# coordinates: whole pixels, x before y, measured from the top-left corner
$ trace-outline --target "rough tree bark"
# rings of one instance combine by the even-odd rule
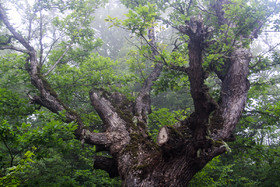
[[[211,97],[204,82],[208,76],[202,67],[204,51],[207,37],[211,35],[212,29],[204,25],[201,16],[193,17],[178,29],[181,33],[189,36],[189,68],[172,67],[187,74],[190,81],[191,93],[194,103],[195,111],[186,119],[172,126],[165,126],[160,129],[157,143],[153,142],[147,131],[147,116],[150,111],[150,93],[153,83],[159,76],[162,70],[163,63],[156,64],[153,70],[143,85],[138,97],[134,102],[127,100],[121,93],[97,93],[93,91],[89,92],[91,103],[101,118],[105,127],[105,131],[101,133],[94,133],[85,129],[79,115],[66,106],[60,101],[58,96],[45,79],[41,72],[38,63],[37,51],[17,32],[9,22],[4,9],[0,3],[0,18],[18,42],[22,44],[23,49],[9,46],[0,49],[12,49],[29,54],[26,69],[30,76],[32,84],[38,89],[40,95],[30,96],[32,102],[43,106],[55,113],[66,111],[66,122],[76,121],[78,128],[75,132],[76,137],[85,143],[97,146],[97,151],[108,151],[114,158],[95,157],[95,168],[102,169],[108,172],[112,177],[120,176],[123,181],[123,186],[186,186],[193,176],[209,162],[214,157],[225,152],[227,147],[224,142],[231,139],[234,128],[238,121],[246,101],[249,84],[247,79],[248,67],[251,57],[250,51],[242,46],[234,46],[234,50],[230,53],[230,57],[227,61],[228,69],[225,76],[220,76],[222,81],[220,102],[218,103]],[[215,4],[220,25],[227,21],[223,16],[222,5],[225,1],[220,0]],[[156,47],[156,43],[151,41],[150,46],[154,54]]]

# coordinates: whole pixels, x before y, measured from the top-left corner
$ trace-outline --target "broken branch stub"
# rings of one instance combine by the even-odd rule
[[[157,139],[157,143],[163,150],[168,151],[172,149],[176,149],[180,147],[184,141],[183,142],[184,138],[183,136],[178,130],[171,126],[163,126],[159,131]]]

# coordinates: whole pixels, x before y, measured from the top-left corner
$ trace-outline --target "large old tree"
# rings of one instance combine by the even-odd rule
[[[96,145],[96,151],[108,152],[112,157],[95,157],[95,168],[107,171],[111,177],[120,176],[123,182],[123,186],[186,186],[193,176],[207,164],[214,157],[223,153],[230,149],[225,142],[234,140],[233,132],[244,108],[250,84],[247,78],[252,57],[249,47],[251,42],[258,36],[269,19],[277,10],[277,2],[236,0],[200,1],[175,1],[171,0],[157,1],[155,5],[142,1],[122,1],[126,6],[132,9],[127,15],[127,19],[123,21],[112,18],[107,19],[115,25],[129,30],[142,41],[140,47],[143,55],[153,63],[136,97],[133,99],[117,89],[104,89],[95,86],[99,81],[88,83],[90,103],[102,120],[104,131],[97,133],[90,130],[85,126],[80,112],[76,112],[63,98],[63,93],[57,91],[48,77],[59,64],[68,63],[79,68],[78,61],[87,58],[85,53],[95,48],[96,42],[89,30],[91,21],[86,18],[96,5],[89,6],[91,1],[68,1],[72,3],[61,1],[37,1],[31,8],[27,24],[27,32],[20,31],[21,27],[15,28],[11,21],[7,12],[9,5],[2,2],[0,6],[0,19],[4,28],[8,29],[7,34],[2,35],[0,50],[13,50],[26,55],[26,61],[25,68],[36,91],[29,94],[31,102],[44,107],[60,115],[64,114],[64,121],[68,123],[75,122],[78,126],[74,135],[84,144]],[[162,127],[158,132],[157,142],[153,141],[148,131],[148,116],[151,112],[151,97],[154,81],[159,79],[163,71],[167,72],[171,71],[188,76],[189,85],[194,107],[193,113],[177,123]],[[58,29],[65,30],[66,35],[62,37],[62,42],[59,46],[56,40],[45,40],[43,35],[47,35],[44,19],[52,15],[45,12],[50,10],[66,19],[63,22],[53,17],[52,22]],[[169,26],[176,31],[176,38],[170,46],[164,47],[157,38],[158,25]],[[210,76],[218,80],[219,96],[214,98],[205,82]],[[52,48],[61,49],[59,58],[53,60],[50,54]],[[48,50],[44,50],[43,41],[51,43]],[[33,38],[32,28],[41,28],[36,31],[38,37]],[[63,13],[73,12],[70,17],[63,17]],[[99,72],[91,71],[93,75]]]

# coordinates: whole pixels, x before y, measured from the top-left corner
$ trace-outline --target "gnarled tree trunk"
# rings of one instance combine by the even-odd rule
[[[153,142],[147,131],[147,116],[150,111],[150,92],[154,81],[160,76],[164,62],[157,63],[150,75],[146,80],[135,102],[127,100],[121,93],[105,93],[99,94],[92,91],[90,95],[91,103],[101,118],[105,127],[105,131],[101,133],[95,133],[85,129],[83,123],[78,114],[74,112],[62,103],[55,92],[41,74],[36,51],[10,24],[2,6],[0,6],[0,18],[16,39],[22,44],[25,49],[14,48],[10,46],[5,47],[29,54],[27,70],[30,75],[32,84],[38,89],[40,96],[29,96],[33,102],[41,105],[56,113],[66,111],[66,122],[76,121],[79,125],[75,133],[76,137],[85,143],[97,146],[97,151],[108,151],[113,158],[95,157],[95,168],[107,171],[111,177],[120,176],[123,181],[123,186],[146,186],[186,186],[193,176],[207,164],[214,157],[225,152],[227,148],[225,141],[231,140],[234,128],[238,121],[246,101],[249,84],[247,79],[249,62],[251,57],[250,51],[241,45],[233,46],[233,50],[227,60],[227,69],[224,76],[217,73],[222,82],[220,99],[218,103],[211,97],[204,82],[208,76],[202,67],[203,61],[203,53],[206,47],[206,39],[211,36],[212,28],[205,26],[201,17],[193,17],[178,29],[181,33],[189,36],[188,46],[189,54],[189,68],[170,66],[175,70],[182,71],[189,76],[192,97],[194,102],[195,111],[186,119],[172,126],[165,126],[160,129],[157,142]],[[223,1],[217,1],[216,8],[221,26],[227,21],[223,16],[221,8]],[[149,42],[154,55],[157,55],[156,42]],[[153,35],[153,31],[148,34]]]

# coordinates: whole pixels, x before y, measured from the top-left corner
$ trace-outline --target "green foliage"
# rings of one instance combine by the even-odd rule
[[[41,185],[52,186],[54,185],[59,186],[93,186],[101,184],[112,186],[119,184],[119,180],[109,179],[108,176],[101,171],[93,171],[93,164],[92,153],[94,153],[94,148],[86,146],[83,150],[79,141],[75,139],[73,132],[76,128],[76,125],[72,123],[68,124],[62,122],[59,116],[47,112],[39,111],[32,115],[28,123],[23,123],[19,125],[8,124],[7,120],[2,122],[0,131],[1,133],[0,155],[1,165],[0,175],[3,176],[0,181],[5,185],[12,185],[16,186],[20,185],[35,186]]]
[[[177,91],[188,88],[189,86],[188,77],[185,75],[187,74],[179,73],[176,71],[163,71],[162,75],[161,76],[155,83],[154,87],[154,91],[156,95],[160,93],[161,92],[165,92],[168,90]]]
[[[261,70],[261,72],[268,71],[272,69],[272,67],[276,66],[280,64],[280,59],[279,55],[280,55],[278,51],[273,51],[272,53],[268,54],[259,55],[253,59],[250,65],[251,65],[250,72],[252,74],[258,74]],[[270,82],[271,84],[275,84],[277,81],[277,77],[275,78],[270,78],[269,80],[274,82]]]
[[[0,164],[0,186],[99,186],[99,184],[106,186],[120,186],[120,181],[117,179],[110,179],[104,171],[94,171],[93,166],[93,158],[95,149],[86,145],[83,150],[79,141],[75,139],[73,133],[76,127],[76,124],[67,124],[62,122],[63,112],[59,115],[53,114],[42,109],[36,112],[34,105],[30,105],[24,89],[29,88],[33,90],[29,82],[28,76],[24,70],[25,57],[15,54],[9,54],[1,57],[0,62],[2,72],[0,82],[1,87],[0,92]],[[115,75],[111,75],[115,66],[113,61],[94,54],[83,64],[81,63],[80,67],[62,64],[56,69],[57,73],[51,76],[49,80],[55,80],[61,83],[61,91],[64,91],[70,95],[74,92],[67,92],[69,88],[62,86],[73,84],[70,88],[74,90],[79,88],[81,93],[87,94],[85,98],[88,98],[88,89],[84,82],[93,80],[102,80],[101,73],[96,76],[92,75],[89,71],[104,71],[104,76],[107,72],[106,80],[110,81],[115,78],[119,78]],[[101,123],[95,112],[89,110],[83,106],[89,107],[88,100],[86,105],[81,105],[76,107],[83,112],[82,118],[86,125],[99,129],[98,124],[102,124]],[[81,85],[74,85],[72,81],[77,81],[81,79]],[[78,99],[73,96],[73,100]],[[72,78],[76,75],[77,79]],[[65,99],[68,98],[66,93]],[[63,73],[67,74],[64,77]]]
[[[4,118],[5,119],[11,119],[17,117],[23,116],[32,112],[33,112],[33,107],[29,105],[28,100],[25,98],[21,98],[19,94],[11,91],[4,88],[0,88],[0,99],[1,97],[0,104],[0,116]]]
[[[189,186],[207,186],[211,187],[226,186],[230,186],[231,184],[231,176],[233,171],[232,169],[233,165],[229,165],[223,166],[221,162],[220,156],[217,156],[205,166],[203,170],[196,174],[189,184]]]
[[[147,35],[146,30],[151,27],[154,26],[155,16],[157,16],[157,11],[155,6],[149,3],[147,3],[147,6],[144,6],[140,5],[133,10],[135,11],[129,10],[128,14],[126,14],[127,18],[127,19],[123,21],[123,26],[125,27],[133,33],[135,33],[139,35]]]
[[[203,12],[198,8],[202,2],[204,5],[204,2],[203,1],[191,0],[187,1],[183,0],[170,1],[166,2],[166,0],[159,0],[161,1],[157,1],[157,4],[160,10],[161,10],[167,14],[167,18],[162,20],[169,25],[169,23],[172,23],[172,26],[178,27],[177,26],[185,24],[185,21],[189,21],[191,17],[192,16],[197,15],[197,12]]]
[[[246,36],[250,33],[251,33],[253,29],[258,27],[258,21],[256,20],[263,20],[267,19],[268,15],[269,15],[278,8],[276,2],[265,1],[255,0],[248,1],[244,0],[233,0],[232,3],[225,5],[225,17],[230,20],[233,24],[237,25],[238,26],[233,29],[235,36],[235,37],[239,37],[241,35]]]
[[[34,154],[32,151],[27,151],[24,155],[24,156],[20,161],[19,159],[18,165],[8,168],[7,167],[8,172],[6,175],[6,176],[0,178],[0,185],[3,186],[18,186],[23,182],[23,178],[24,178],[22,175],[25,171],[31,167],[31,163],[33,163],[32,156],[33,158]]]
[[[107,21],[112,22],[114,26],[120,26],[134,33],[138,36],[145,36],[147,33],[147,29],[152,27],[156,25],[155,21],[155,17],[158,15],[157,12],[156,6],[148,2],[146,6],[142,6],[141,4],[137,7],[134,8],[134,10],[128,10],[130,11],[126,14],[127,19],[123,21],[119,20],[120,19],[108,17]]]
[[[149,131],[151,134],[154,140],[156,140],[158,132],[158,131],[161,127],[166,126],[173,125],[180,120],[184,120],[186,118],[189,111],[189,109],[181,110],[170,112],[169,109],[165,108],[160,108],[162,109],[155,110],[149,115],[148,126]]]
[[[31,83],[28,82],[29,78],[28,74],[25,70],[25,66],[26,55],[22,55],[15,53],[8,53],[10,54],[5,54],[1,55],[0,62],[1,69],[0,70],[0,79],[1,79],[0,83],[0,87],[3,88],[10,89],[14,89],[18,90],[18,92],[22,94],[26,88],[30,88]]]
[[[89,98],[88,94],[91,89],[99,90],[103,91],[105,90],[110,92],[117,91],[127,94],[129,93],[129,84],[133,76],[122,71],[121,70],[120,64],[118,61],[114,61],[109,58],[103,57],[95,53],[92,53],[86,58],[82,61],[77,61],[70,64],[59,64],[55,70],[54,69],[54,73],[49,76],[49,80],[53,86],[57,88],[56,90],[61,99],[68,105],[72,108],[82,112],[88,111],[89,113],[93,112],[92,107],[89,102]],[[86,112],[84,116],[89,116]],[[72,102],[75,100],[77,102]]]
[[[280,7],[272,2],[266,1],[253,0],[249,1],[245,0],[235,0],[228,4],[222,5],[225,12],[225,17],[228,23],[223,25],[216,23],[219,23],[216,16],[212,16],[208,17],[209,21],[208,25],[215,29],[214,30],[212,38],[209,38],[209,45],[207,49],[207,54],[203,64],[203,68],[218,72],[223,76],[224,76],[227,71],[227,56],[231,53],[233,49],[232,47],[238,45],[246,47],[249,47],[252,38],[257,37],[258,32],[251,36],[250,34],[254,29],[258,28],[260,23],[268,21],[268,17],[275,11],[277,12]]]

